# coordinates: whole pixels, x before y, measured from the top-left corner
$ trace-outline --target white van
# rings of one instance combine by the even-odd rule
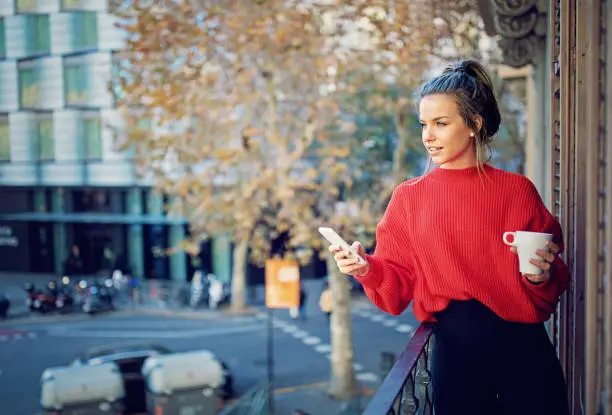
[[[49,368],[44,371],[41,377],[41,405],[46,414],[66,414],[79,413],[87,409],[87,414],[115,414],[121,411],[121,402],[125,395],[124,385],[122,376],[116,364],[112,363],[106,363],[94,366],[72,366]]]

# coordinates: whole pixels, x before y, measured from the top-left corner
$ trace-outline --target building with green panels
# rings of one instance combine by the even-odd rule
[[[194,268],[191,259],[183,252],[167,255],[161,253],[184,239],[189,227],[183,220],[167,217],[164,213],[164,197],[151,190],[151,183],[137,175],[129,154],[115,151],[113,132],[105,126],[120,121],[107,87],[118,51],[123,46],[123,35],[114,25],[115,19],[108,11],[108,0],[17,0],[0,4],[0,271],[61,274],[63,265],[73,246],[78,245],[84,266],[83,272],[90,274],[103,272],[110,259],[125,262],[139,277],[185,280],[192,275]],[[231,244],[227,238],[218,238],[204,245],[199,263],[205,270],[214,272],[226,281],[231,274]]]

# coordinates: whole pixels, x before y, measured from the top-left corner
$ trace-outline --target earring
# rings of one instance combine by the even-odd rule
[[[474,137],[474,133],[472,133],[474,132],[470,133],[470,137],[474,138],[472,137]]]

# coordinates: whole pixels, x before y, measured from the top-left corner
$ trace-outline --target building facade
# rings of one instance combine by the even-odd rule
[[[565,259],[572,272],[572,280],[569,289],[562,297],[557,312],[550,323],[551,337],[555,342],[567,382],[571,413],[575,415],[597,415],[612,414],[612,285],[610,281],[612,270],[612,171],[610,164],[612,157],[612,78],[609,64],[612,58],[612,0],[579,1],[575,0],[525,0],[520,2],[509,0],[479,0],[478,4],[489,34],[497,36],[507,64],[516,68],[530,66],[528,107],[530,124],[526,145],[526,173],[534,181],[553,213],[558,217],[565,233]]]
[[[109,84],[116,52],[123,46],[123,34],[115,26],[115,17],[108,12],[108,0],[0,0],[0,271],[63,273],[63,264],[74,245],[79,247],[85,273],[96,274],[108,266],[109,257],[113,262],[122,259],[140,277],[185,280],[192,272],[192,263],[182,251],[168,256],[163,253],[185,238],[188,228],[184,220],[168,218],[164,213],[164,198],[152,190],[150,184],[138,177],[129,153],[116,151],[113,134],[108,125],[116,125],[118,118]],[[203,247],[203,266],[229,280],[231,245],[227,239],[219,238]]]

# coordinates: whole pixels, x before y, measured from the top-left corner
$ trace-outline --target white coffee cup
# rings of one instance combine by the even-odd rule
[[[548,252],[550,248],[545,244],[549,241],[552,241],[553,234],[521,231],[515,232],[505,232],[503,235],[503,240],[505,244],[517,248],[519,259],[519,264],[520,272],[524,274],[538,275],[542,273],[542,269],[531,263],[530,259],[543,260],[536,252],[538,249],[543,251]],[[513,242],[508,241],[508,236],[513,235]]]

